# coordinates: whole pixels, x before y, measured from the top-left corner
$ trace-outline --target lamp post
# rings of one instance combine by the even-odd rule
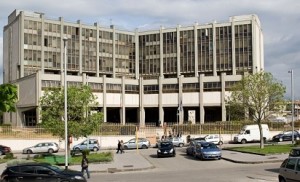
[[[292,113],[292,144],[294,144],[294,91],[293,76],[293,72],[292,68],[289,72],[291,75],[291,97]]]
[[[63,38],[64,44],[64,116],[65,134],[65,169],[68,169],[68,137],[68,129],[67,122],[68,124],[67,115],[67,82],[66,78],[67,72],[67,39],[68,41],[67,37],[65,37]]]

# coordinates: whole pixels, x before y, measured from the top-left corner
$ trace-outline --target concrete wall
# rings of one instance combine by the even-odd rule
[[[65,140],[61,141],[58,139],[53,138],[49,139],[43,139],[29,140],[23,139],[25,140],[19,139],[0,139],[0,143],[1,145],[5,145],[11,147],[12,151],[15,152],[19,152],[23,150],[24,148],[29,147],[41,142],[54,142],[58,143],[61,149],[64,149],[65,144],[64,141]],[[90,139],[98,139],[101,148],[104,149],[115,149],[117,146],[118,140],[122,140],[125,142],[133,138],[135,138],[135,135],[131,135],[127,136],[91,136]],[[233,140],[233,139],[236,134],[222,134],[221,136],[223,139],[224,143],[228,143],[228,142]],[[85,138],[81,138],[77,139],[73,139],[71,146],[72,147],[77,144],[87,139]],[[281,131],[270,131],[270,135],[271,137],[279,133]],[[206,135],[191,135],[191,138],[201,137]],[[155,141],[154,143],[152,139],[151,146],[155,146]],[[187,135],[183,135],[182,137],[186,140]]]

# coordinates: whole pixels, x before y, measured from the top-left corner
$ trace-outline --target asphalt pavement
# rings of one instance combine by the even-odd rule
[[[131,151],[126,151],[122,154],[114,154],[114,158],[112,162],[104,163],[93,163],[89,164],[89,171],[92,173],[110,173],[130,171],[138,171],[152,169],[156,167],[150,163],[139,151],[133,150],[129,150]],[[262,163],[281,162],[288,157],[288,154],[264,155],[260,155],[245,153],[238,152],[226,150],[222,150],[222,159],[225,160],[236,163],[253,164]],[[68,169],[81,170],[81,165],[71,165]],[[0,166],[1,173],[6,167],[6,163],[2,163]]]

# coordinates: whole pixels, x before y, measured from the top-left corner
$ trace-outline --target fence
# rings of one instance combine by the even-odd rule
[[[99,128],[91,134],[95,136],[122,135],[135,135],[137,127],[138,128],[139,136],[145,135],[146,136],[152,136],[162,132],[166,134],[172,133],[173,134],[181,133],[183,135],[188,135],[215,134],[234,134],[239,132],[244,125],[249,124],[255,124],[250,122],[213,122],[215,123],[195,124],[188,124],[178,125],[174,123],[168,123],[162,127],[156,127],[154,123],[149,123],[144,127],[139,127],[135,124],[130,124],[122,125],[118,123],[115,124],[111,123],[103,123]],[[0,126],[0,138],[19,138],[28,139],[51,138],[58,138],[44,129],[40,127],[29,128],[9,126]],[[282,123],[274,123],[270,122],[268,123],[270,130],[277,131],[292,130],[291,125],[286,125]],[[299,130],[300,122],[295,122],[295,128]]]

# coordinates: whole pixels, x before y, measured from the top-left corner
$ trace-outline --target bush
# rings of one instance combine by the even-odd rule
[[[6,153],[6,154],[3,159],[14,159],[14,154],[12,153]]]
[[[90,150],[86,149],[82,151],[82,155],[86,155],[86,156],[90,154]]]

